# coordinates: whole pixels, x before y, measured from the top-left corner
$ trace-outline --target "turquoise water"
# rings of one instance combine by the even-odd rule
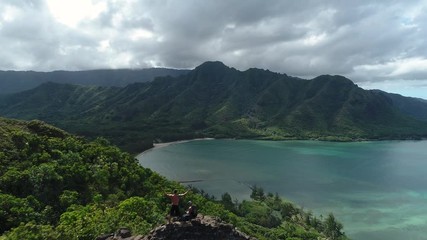
[[[427,141],[398,141],[342,143],[311,141],[279,141],[229,140],[208,140],[186,142],[148,151],[138,156],[141,165],[150,168],[171,179],[180,181],[203,180],[191,184],[219,197],[223,192],[229,192],[233,197],[241,200],[249,198],[250,192],[248,185],[256,184],[268,192],[276,192],[283,197],[319,215],[326,215],[331,211],[344,225],[344,230],[350,238],[358,240],[369,239],[427,239]]]

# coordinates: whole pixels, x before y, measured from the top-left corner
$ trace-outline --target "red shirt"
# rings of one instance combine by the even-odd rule
[[[172,205],[179,205],[179,195],[177,194],[168,194],[168,195],[172,202]]]

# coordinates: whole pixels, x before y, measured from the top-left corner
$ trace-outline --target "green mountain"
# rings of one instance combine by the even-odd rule
[[[184,70],[161,68],[148,68],[146,69],[133,69],[99,70],[77,71],[60,71],[46,72],[24,71],[0,71],[0,94],[9,94],[31,89],[45,82],[52,82],[74,84],[96,86],[115,86],[122,87],[135,82],[146,82],[151,81],[155,78],[161,76],[177,76],[188,73],[190,70]]]
[[[169,200],[164,194],[173,190],[186,191],[177,183],[168,181],[154,172],[139,165],[135,158],[111,145],[104,139],[88,141],[36,120],[28,122],[0,118],[0,240],[17,240],[24,239],[45,240],[68,239],[91,240],[103,234],[115,232],[119,228],[126,227],[139,236],[148,234],[153,228],[165,222],[165,217],[169,209]],[[240,230],[259,239],[346,239],[341,225],[332,214],[322,220],[294,205],[271,194],[266,194],[259,188],[255,187],[252,195],[253,201],[233,202],[230,194],[224,194],[221,200],[214,201],[211,197],[199,194],[197,190],[190,191],[185,197],[185,201],[181,201],[182,208],[186,207],[182,203],[191,200],[198,208],[200,214],[218,217],[232,224]],[[212,237],[212,230],[205,233]],[[209,239],[201,235],[199,239]]]
[[[218,62],[206,62],[188,73],[177,77],[162,77],[147,83],[134,83],[122,88],[116,87],[91,87],[46,83],[34,89],[0,98],[0,115],[13,118],[28,119],[40,119],[71,132],[87,136],[103,136],[128,150],[137,151],[150,146],[153,141],[168,141],[180,139],[201,137],[234,138],[283,139],[357,140],[364,139],[396,139],[421,138],[427,136],[427,102],[422,100],[404,97],[374,90],[364,90],[342,76],[323,75],[310,80],[305,80],[260,69],[251,69],[242,72]]]
[[[398,108],[403,114],[408,115],[422,121],[427,121],[427,100],[418,98],[415,98],[405,97],[398,94],[384,93],[386,92],[377,91],[383,94],[386,94],[392,101],[394,106]]]

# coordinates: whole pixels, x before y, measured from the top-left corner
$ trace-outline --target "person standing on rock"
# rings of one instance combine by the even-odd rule
[[[178,192],[176,189],[172,192],[174,193],[165,193],[165,196],[169,197],[171,200],[171,206],[170,213],[168,217],[168,221],[170,224],[171,220],[171,217],[178,217],[180,216],[179,203],[180,197],[186,196],[185,195],[189,192],[187,191],[184,193],[178,194]]]

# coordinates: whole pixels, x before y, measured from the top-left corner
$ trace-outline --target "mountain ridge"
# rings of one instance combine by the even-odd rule
[[[122,87],[135,82],[146,82],[151,81],[155,78],[161,76],[177,76],[188,73],[190,70],[163,68],[148,68],[144,69],[102,69],[92,70],[74,71],[58,70],[49,72],[27,71],[0,71],[0,94],[11,94],[31,89],[45,82],[53,82],[75,84],[94,86],[115,86]]]
[[[344,141],[374,139],[415,139],[427,137],[427,103],[413,98],[401,97],[380,91],[362,89],[345,77],[337,75],[323,75],[307,80],[259,69],[251,69],[240,71],[229,67],[220,62],[206,62],[186,74],[175,77],[159,77],[151,82],[131,84],[125,87],[98,87],[53,85],[46,84],[41,87],[1,98],[0,105],[0,114],[7,117],[29,119],[39,119],[58,126],[72,132],[88,136],[102,135],[129,150],[139,145],[149,146],[153,141],[169,141],[199,137],[275,139],[311,139]],[[55,92],[55,97],[46,98],[46,93]],[[34,109],[33,105],[42,106]]]

